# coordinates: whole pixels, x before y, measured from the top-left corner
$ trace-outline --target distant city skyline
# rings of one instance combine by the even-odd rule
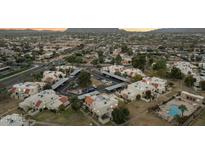
[[[36,30],[41,31],[42,30],[57,31],[63,31],[67,29],[68,28],[0,28],[0,30],[26,30],[27,29],[32,30]],[[157,28],[121,28],[119,29],[123,29],[127,31],[131,31],[142,32],[148,31],[156,29]]]

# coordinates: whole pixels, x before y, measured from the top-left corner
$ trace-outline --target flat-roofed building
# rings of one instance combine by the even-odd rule
[[[43,90],[43,88],[45,85],[45,83],[43,82],[26,82],[24,83],[20,83],[13,85],[11,89],[8,91],[11,93],[11,97],[15,98],[16,99],[24,100],[26,98],[39,92]]]
[[[38,93],[29,97],[19,104],[19,107],[23,109],[23,110],[27,112],[28,111],[31,109],[34,110],[41,110],[45,109],[58,111],[61,106],[64,107],[66,107],[70,103],[67,96],[58,95],[52,90],[45,90]]]
[[[44,71],[42,81],[47,83],[52,84],[61,79],[65,77],[66,75],[63,73],[59,71]]]
[[[118,101],[116,96],[112,94],[108,95],[109,94],[102,93],[102,94],[91,96],[86,96],[85,99],[84,105],[97,117],[100,122],[104,124],[110,121],[112,114],[111,114],[114,108],[116,108],[118,105]]]
[[[18,114],[13,114],[5,116],[0,119],[0,126],[28,126],[29,124],[29,122],[22,116]]]

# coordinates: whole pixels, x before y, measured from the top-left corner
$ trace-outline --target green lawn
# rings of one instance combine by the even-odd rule
[[[70,108],[68,110],[60,112],[61,113],[54,113],[50,111],[43,111],[38,114],[33,118],[36,120],[42,122],[53,123],[57,125],[74,126],[85,126],[90,124],[91,122],[88,118],[84,116],[82,112],[78,111],[75,111]]]

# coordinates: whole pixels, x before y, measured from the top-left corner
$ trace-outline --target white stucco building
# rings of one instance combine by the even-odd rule
[[[48,83],[52,84],[61,79],[62,77],[63,79],[66,75],[63,73],[59,71],[44,71],[42,81]]]
[[[104,124],[110,120],[112,115],[111,114],[114,108],[118,106],[118,100],[117,100],[115,95],[109,95],[104,93],[102,94],[91,96],[87,96],[84,103],[87,108],[88,106],[88,108],[92,113],[96,115],[99,121]]]
[[[5,116],[0,119],[0,126],[28,126],[29,124],[29,123],[25,118],[18,114],[13,114]]]
[[[37,110],[41,110],[46,108],[50,110],[59,110],[59,107],[62,106],[66,106],[70,103],[67,96],[64,96],[58,95],[54,92],[56,91],[50,90],[45,90],[38,93],[29,97],[19,104],[19,107],[23,109],[25,111],[29,111],[30,109]]]
[[[144,77],[142,81],[148,84],[150,84],[154,86],[155,88],[155,92],[157,92],[161,94],[162,93],[166,92],[167,82],[167,80],[155,77]]]
[[[43,82],[26,82],[24,83],[20,83],[13,85],[11,89],[8,91],[11,93],[11,97],[15,98],[16,99],[24,100],[24,99],[41,91],[45,85],[45,83]]]
[[[173,66],[181,70],[181,72],[185,75],[194,74],[193,69],[197,67],[193,65],[189,62],[185,62],[183,61],[181,62],[177,62],[173,64]]]
[[[122,90],[120,94],[121,94],[121,95],[124,99],[132,101],[136,100],[137,96],[139,95],[141,99],[146,95],[146,91],[151,91],[152,94],[155,90],[155,87],[154,86],[141,81],[139,81],[128,85],[127,89]]]
[[[125,67],[122,65],[110,65],[112,66],[104,67],[100,70],[103,71],[104,71],[114,74],[117,72],[121,74],[121,75],[125,75],[125,74],[130,77],[134,77],[136,75],[141,75],[143,78],[145,75],[140,69],[134,68],[129,68]]]

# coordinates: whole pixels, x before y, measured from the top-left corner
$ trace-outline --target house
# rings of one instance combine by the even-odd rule
[[[121,96],[125,99],[131,101],[133,101],[137,99],[137,97],[139,97],[144,100],[148,102],[149,100],[144,99],[146,95],[146,92],[149,91],[150,91],[152,95],[153,95],[155,91],[155,87],[152,85],[142,81],[138,81],[128,85],[127,89],[122,90],[120,93]]]
[[[162,93],[166,92],[167,82],[167,80],[158,78],[156,77],[144,77],[142,81],[142,82],[146,82],[145,83],[153,85],[155,88],[155,92],[162,94]]]
[[[107,67],[103,67],[102,66],[101,71],[105,71],[113,74],[120,73],[121,75],[125,75],[131,77],[133,77],[137,75],[141,75],[143,78],[145,75],[140,69],[132,68],[127,68],[122,65],[112,65]]]
[[[43,82],[27,82],[23,83],[20,83],[13,85],[11,89],[8,91],[11,93],[11,97],[15,98],[16,99],[24,100],[24,99],[37,93],[41,91],[45,85],[45,83]]]
[[[181,72],[185,75],[194,74],[193,69],[196,68],[195,66],[188,62],[176,62],[176,64],[175,62],[173,66],[181,70]]]
[[[11,114],[13,115],[8,115],[4,117],[3,116],[0,120],[0,126],[28,126],[29,124],[29,122],[23,117],[18,114]]]
[[[95,115],[102,124],[109,122],[112,117],[112,113],[113,109],[117,107],[118,105],[118,100],[117,100],[115,95],[110,95],[103,93],[102,94],[91,96],[86,96],[85,99],[84,105]]]
[[[140,69],[134,68],[127,68],[123,70],[122,73],[123,74],[125,74],[130,77],[135,77],[137,75],[141,75],[139,76],[145,77],[145,75]]]
[[[41,110],[45,109],[58,111],[61,106],[64,107],[65,107],[70,104],[68,97],[59,95],[56,94],[55,91],[51,90],[45,90],[38,93],[29,97],[19,104],[19,107],[25,111],[26,112],[30,110],[30,109],[35,110]]]
[[[124,54],[120,54],[122,58],[122,63],[123,65],[127,65],[131,64],[132,60],[132,57],[130,56],[128,56]]]
[[[44,71],[42,81],[47,83],[52,84],[61,79],[62,77],[63,79],[66,75],[63,73],[59,71]]]
[[[202,105],[202,104],[204,101],[204,97],[199,95],[197,95],[184,91],[182,91],[181,94],[181,99],[187,102],[188,102],[193,105],[197,104],[198,106],[198,104],[201,105]]]
[[[62,66],[56,66],[56,70],[58,71],[62,70],[65,71],[69,71],[77,69],[76,68],[76,66],[64,65],[60,65]]]
[[[107,67],[103,67],[102,66],[101,71],[104,71],[114,74],[117,72],[121,72],[120,73],[124,70],[124,66],[120,65],[112,65]]]

